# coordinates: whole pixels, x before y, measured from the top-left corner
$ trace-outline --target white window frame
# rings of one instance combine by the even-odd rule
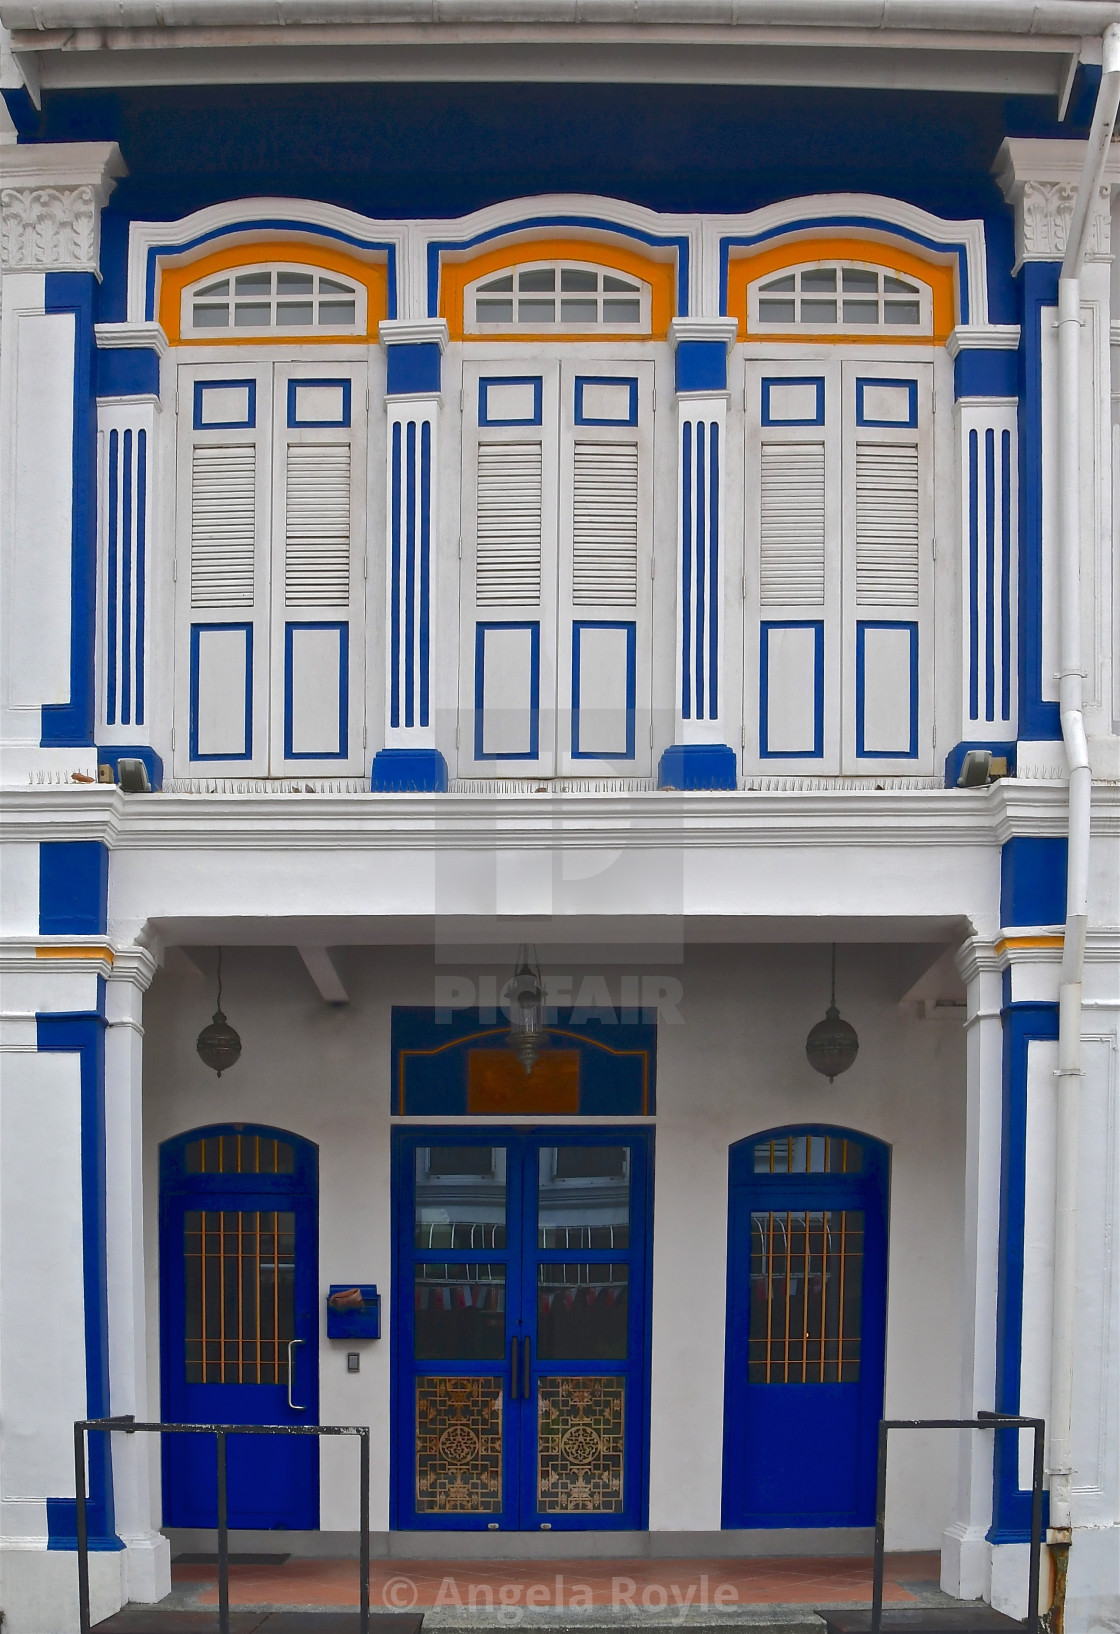
[[[888,336],[892,338],[927,339],[933,335],[933,299],[931,287],[909,272],[900,272],[881,263],[830,259],[803,262],[771,271],[749,284],[747,294],[748,331],[753,336],[807,333],[833,336]],[[884,292],[880,283],[883,277],[896,277],[915,287],[919,302],[919,320],[918,324],[879,322],[875,323],[845,322],[842,316],[842,275],[844,271],[873,272],[881,276],[876,298],[882,310],[884,300],[903,297],[900,292]],[[836,271],[837,283],[835,294],[839,315],[834,322],[800,318],[800,303],[804,296],[800,286],[800,276],[804,271]],[[764,288],[776,279],[791,276],[798,278],[797,288],[790,294],[799,303],[797,316],[793,321],[760,316],[761,300],[774,296]],[[808,291],[809,298],[830,299],[830,291]],[[869,298],[861,292],[850,291],[848,299]]]
[[[265,337],[288,340],[327,337],[365,336],[367,327],[367,291],[364,284],[349,276],[328,268],[305,263],[268,260],[229,268],[196,280],[184,288],[181,299],[180,337],[204,343],[229,339],[262,341]],[[279,325],[275,320],[278,295],[273,277],[268,298],[271,308],[269,325],[238,326],[231,322],[224,327],[196,325],[194,321],[194,302],[206,287],[225,278],[231,283],[230,293],[226,298],[227,309],[232,307],[237,298],[232,281],[244,275],[289,272],[328,278],[333,282],[347,285],[347,296],[331,291],[335,299],[347,299],[352,291],[355,307],[355,317],[352,324]],[[316,286],[312,299],[322,298]]]
[[[519,263],[510,267],[493,270],[469,283],[464,290],[464,332],[471,335],[496,336],[542,333],[565,335],[648,336],[651,326],[652,291],[649,284],[635,275],[600,263],[563,258]],[[640,304],[640,317],[637,323],[579,322],[518,322],[482,323],[475,320],[475,301],[483,285],[512,274],[516,286],[510,298],[519,299],[516,281],[523,273],[549,270],[557,272],[557,286],[563,271],[593,272],[601,277],[609,276],[624,278],[637,288]],[[624,298],[626,292],[603,291],[600,286],[596,292],[597,302],[613,294]],[[554,297],[559,301],[563,292],[556,286]],[[549,291],[540,291],[540,295],[547,300]],[[577,298],[581,292],[571,291],[571,295]]]

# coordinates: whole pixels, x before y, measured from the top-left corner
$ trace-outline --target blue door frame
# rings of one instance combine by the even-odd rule
[[[648,1526],[648,1360],[649,1354],[653,1131],[633,1128],[458,1128],[395,1129],[393,1153],[394,1229],[391,1524],[394,1528],[433,1530],[631,1530]],[[416,1155],[419,1148],[498,1147],[506,1151],[506,1246],[474,1252],[438,1250],[437,1259],[484,1260],[504,1275],[505,1305],[501,1355],[487,1360],[418,1360],[415,1355],[417,1266],[432,1261],[433,1249],[417,1246],[414,1225]],[[624,1399],[621,1507],[614,1513],[561,1512],[538,1505],[538,1433],[544,1401],[540,1390],[555,1391],[562,1379],[586,1376],[621,1380]],[[485,1391],[493,1393],[493,1422],[501,1421],[501,1505],[481,1513],[423,1512],[416,1507],[419,1393],[437,1376],[486,1380]],[[537,1224],[537,1180],[542,1147],[618,1147],[630,1149],[630,1228],[627,1248],[564,1250],[539,1247]],[[543,1268],[577,1259],[584,1267],[610,1263],[626,1265],[629,1289],[625,1360],[540,1360],[538,1283]],[[512,1367],[514,1340],[518,1346],[517,1378]]]
[[[160,1153],[161,1355],[163,1417],[166,1422],[273,1424],[318,1423],[318,1227],[317,1148],[287,1131],[250,1124],[223,1124],[192,1130],[163,1144]],[[279,1278],[280,1255],[291,1259],[290,1334],[299,1349],[289,1350],[285,1325],[277,1357],[279,1382],[203,1382],[196,1377],[204,1364],[193,1359],[188,1369],[188,1296],[186,1267],[188,1216],[221,1216],[232,1230],[238,1217],[254,1216],[283,1226],[284,1249],[277,1235],[275,1278]],[[227,1451],[229,1526],[238,1529],[317,1530],[319,1523],[319,1457],[316,1437],[230,1437]],[[162,1439],[164,1525],[183,1527],[216,1527],[216,1448],[209,1437],[171,1435]],[[233,1138],[283,1143],[287,1173],[242,1172],[188,1172],[188,1153],[197,1153],[199,1142]],[[235,1372],[236,1341],[223,1337],[207,1347],[211,1373],[224,1353],[223,1373]],[[241,1296],[223,1282],[218,1294],[228,1334],[243,1308]],[[288,1358],[293,1358],[292,1377],[286,1377]]]
[[[860,1132],[823,1125],[803,1125],[762,1132],[732,1146],[730,1156],[729,1243],[725,1398],[723,1526],[731,1528],[866,1526],[875,1522],[877,1426],[882,1415],[886,1311],[889,1148]],[[760,1378],[759,1343],[751,1351],[752,1218],[846,1213],[862,1215],[863,1239],[858,1378],[768,1382]],[[807,1136],[855,1144],[861,1154],[859,1172],[756,1172],[755,1149]],[[756,1224],[754,1243],[763,1240]]]

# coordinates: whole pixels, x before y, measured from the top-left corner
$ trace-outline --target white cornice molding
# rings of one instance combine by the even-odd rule
[[[98,349],[153,349],[162,358],[167,355],[169,348],[167,337],[161,325],[157,322],[134,323],[116,322],[95,324],[94,331]]]
[[[728,353],[737,340],[739,327],[737,318],[698,318],[675,318],[670,322],[669,337],[674,348],[682,342],[696,342],[723,343]]]
[[[379,325],[379,338],[383,346],[402,344],[414,345],[425,344],[438,344],[442,356],[450,340],[447,322],[444,318],[424,319],[405,319],[383,320]]]
[[[30,144],[3,148],[0,194],[0,268],[4,271],[70,271],[99,272],[100,212],[118,177],[128,172],[116,142]]]
[[[1060,262],[1064,256],[1086,149],[1086,141],[1034,138],[1005,138],[992,165],[999,185],[1015,212],[1016,270],[1027,261]],[[1120,150],[1109,155],[1092,215],[1087,258],[1104,259],[1110,255],[1110,192],[1120,181]]]
[[[970,324],[956,326],[950,334],[946,346],[949,357],[954,361],[961,352],[972,350],[1018,350],[1021,331],[1019,325],[1000,325]]]

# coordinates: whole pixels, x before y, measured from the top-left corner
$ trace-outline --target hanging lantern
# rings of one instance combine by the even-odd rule
[[[824,1019],[812,1028],[806,1041],[806,1055],[811,1067],[829,1078],[829,1083],[852,1066],[858,1053],[859,1041],[854,1027],[840,1016],[835,1001],[836,946],[832,944],[831,1000]]]
[[[530,964],[527,952],[523,947],[519,956],[518,966],[508,990],[506,1005],[510,1018],[510,1028],[506,1046],[517,1056],[527,1076],[531,1072],[540,1052],[550,1043],[544,1023],[545,1007],[543,986],[538,965]]]
[[[239,1034],[228,1022],[221,1008],[222,978],[222,950],[218,948],[217,1005],[211,1023],[202,1029],[196,1041],[197,1052],[203,1063],[215,1071],[219,1080],[223,1071],[236,1064],[241,1054],[242,1046]]]

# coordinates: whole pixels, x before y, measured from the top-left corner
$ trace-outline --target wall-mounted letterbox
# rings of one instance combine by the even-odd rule
[[[327,1299],[327,1338],[332,1339],[376,1339],[380,1337],[380,1297],[375,1285],[343,1284],[330,1286]]]

